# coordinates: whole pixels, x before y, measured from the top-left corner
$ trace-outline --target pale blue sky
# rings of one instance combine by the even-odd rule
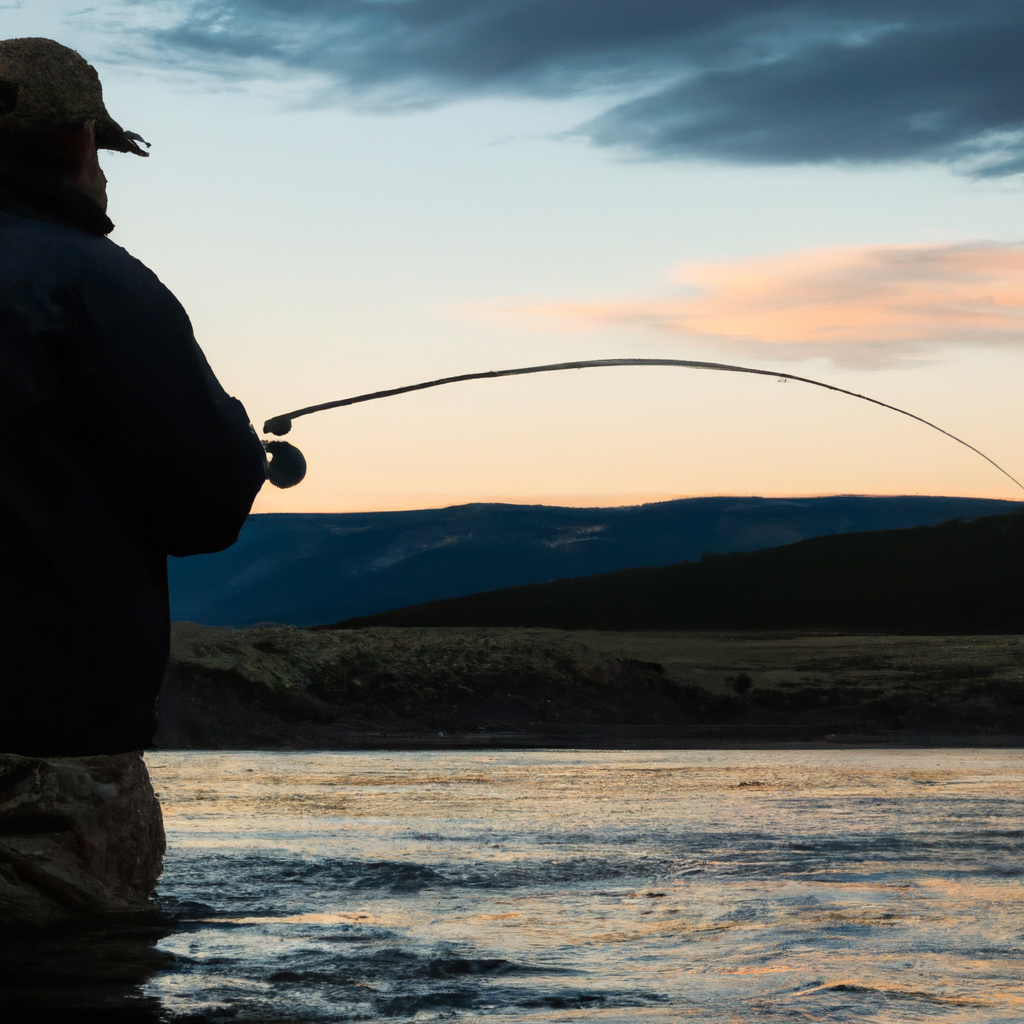
[[[667,72],[657,63],[648,80],[610,72],[596,84],[583,71],[492,80],[473,69],[450,81],[425,62],[381,85],[353,58],[329,49],[304,62],[265,54],[244,60],[148,30],[182,25],[183,12],[219,9],[231,34],[231,11],[288,20],[288,4],[65,3],[55,0],[0,5],[0,36],[47,35],[78,49],[100,70],[111,115],[153,143],[150,160],[106,154],[115,240],[152,267],[185,304],[213,367],[257,423],[290,408],[441,375],[562,359],[638,355],[744,362],[817,377],[909,409],[962,436],[1023,477],[1024,407],[1018,398],[1024,367],[1024,290],[1017,245],[1024,237],[1024,196],[1019,175],[969,176],[964,162],[1016,160],[1014,139],[984,149],[951,136],[899,163],[866,163],[860,150],[834,158],[770,147],[723,155],[723,134],[694,143],[662,114],[620,106],[624,96],[647,96]],[[257,511],[331,511],[416,507],[474,500],[612,504],[695,494],[933,493],[1017,497],[1011,484],[971,453],[898,416],[814,389],[762,380],[662,370],[600,370],[442,389],[300,420],[290,436],[310,460],[308,480],[289,492],[265,490]],[[999,326],[963,315],[956,282],[927,277],[913,313],[926,321],[905,338],[823,322],[829,340],[809,345],[731,329],[729,311],[748,298],[746,261],[837,248],[839,272],[865,247],[966,245],[974,253],[978,243],[996,243],[999,268],[976,286],[998,290]],[[692,298],[707,265],[725,281],[708,330],[682,332],[646,311]],[[381,110],[378,89],[400,87],[403,100],[421,94],[432,107]],[[819,316],[849,316],[862,300],[851,292]],[[892,131],[879,142],[883,158],[904,157]],[[294,10],[346,10],[359,4],[304,4]],[[914,283],[924,250],[910,250]],[[349,81],[329,69],[349,60]],[[863,306],[887,302],[872,291]]]

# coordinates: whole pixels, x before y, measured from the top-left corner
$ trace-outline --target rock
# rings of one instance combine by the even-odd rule
[[[43,926],[101,915],[128,915],[151,910],[150,896],[161,871],[165,842],[161,811],[140,753],[97,756],[42,758],[0,753],[0,926]]]

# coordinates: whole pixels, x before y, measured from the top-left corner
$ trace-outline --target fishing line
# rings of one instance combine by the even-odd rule
[[[360,395],[307,407],[267,419],[263,432],[280,436],[289,433],[294,419],[319,412],[460,382],[577,369],[631,366],[662,366],[722,372],[751,374],[807,384],[862,400],[908,417],[942,434],[978,455],[1024,491],[1024,485],[987,455],[969,443],[929,421],[906,410],[859,393],[806,377],[770,370],[711,362],[654,358],[619,358],[574,361],[458,375]],[[289,487],[299,483],[305,474],[306,464],[301,452],[288,442],[271,441],[263,442],[271,457],[270,481],[280,487]]]

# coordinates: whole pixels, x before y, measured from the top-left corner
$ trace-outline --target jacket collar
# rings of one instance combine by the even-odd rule
[[[10,164],[0,162],[0,205],[28,216],[39,216],[64,222],[97,236],[107,236],[115,226],[104,212],[92,199],[60,177],[27,172]]]

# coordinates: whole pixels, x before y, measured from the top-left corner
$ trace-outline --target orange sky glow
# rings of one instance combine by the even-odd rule
[[[1024,246],[977,244],[836,247],[719,263],[688,263],[676,268],[672,279],[689,291],[679,296],[583,303],[567,301],[532,303],[501,307],[502,313],[570,330],[593,328],[597,325],[641,326],[657,332],[732,343],[740,348],[767,346],[788,356],[827,356],[837,363],[860,364],[896,361],[905,353],[950,344],[1019,346],[1024,340]]]

